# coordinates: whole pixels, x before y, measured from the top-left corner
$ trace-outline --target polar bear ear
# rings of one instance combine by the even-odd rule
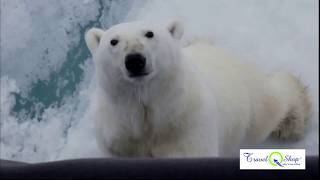
[[[86,32],[85,37],[86,44],[89,49],[92,55],[94,53],[98,46],[100,42],[102,36],[104,32],[102,29],[95,28],[91,28],[90,30]]]
[[[182,24],[178,21],[173,21],[169,23],[168,28],[169,31],[173,38],[180,40],[181,39],[184,32],[184,29]]]

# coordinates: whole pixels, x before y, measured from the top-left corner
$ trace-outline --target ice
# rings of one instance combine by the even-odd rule
[[[310,0],[241,0],[204,0],[200,1],[182,0],[160,1],[162,0],[136,1],[124,0],[120,1],[86,0],[58,0],[53,3],[48,0],[1,0],[1,83],[0,158],[30,162],[40,162],[74,158],[97,157],[103,156],[95,143],[93,124],[88,107],[91,100],[90,96],[95,84],[93,77],[94,70],[90,54],[86,48],[83,39],[84,31],[93,26],[107,28],[112,25],[120,22],[141,19],[153,21],[168,21],[168,19],[180,19],[185,26],[186,32],[183,42],[199,36],[211,39],[218,46],[226,49],[247,61],[257,64],[265,72],[284,70],[294,73],[307,85],[313,100],[313,115],[308,126],[306,137],[300,142],[280,142],[269,140],[257,147],[272,148],[307,148],[307,155],[318,155],[319,133],[318,72],[319,40],[318,29],[318,1]],[[45,100],[42,95],[47,95],[54,98]],[[17,108],[17,102],[22,104]],[[29,103],[32,108],[28,109]]]
[[[63,158],[88,157],[93,157],[99,155],[91,129],[93,122],[83,118],[88,106],[90,86],[93,72],[93,67],[89,52],[84,43],[84,34],[87,29],[93,26],[106,28],[124,18],[132,1],[128,0],[116,1],[91,0],[82,2],[77,0],[58,0],[53,3],[49,0],[36,0],[31,2],[24,0],[2,0],[1,5],[1,104],[0,158],[31,162],[51,161]],[[82,140],[93,143],[80,148],[83,144]]]
[[[49,1],[35,0],[32,2],[25,0],[5,0],[0,2],[2,7],[1,16],[1,30],[2,64],[3,68],[1,73],[9,75],[16,80],[18,85],[24,87],[33,81],[39,78],[46,78],[51,71],[58,69],[61,64],[66,57],[69,46],[75,41],[79,41],[78,33],[79,33],[78,23],[85,22],[89,20],[94,19],[97,14],[97,3],[88,3],[85,5],[77,5],[79,1],[56,1],[49,5]],[[70,41],[69,33],[75,33]]]

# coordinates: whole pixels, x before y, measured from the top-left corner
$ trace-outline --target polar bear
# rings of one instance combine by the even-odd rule
[[[94,101],[90,106],[93,110],[98,145],[102,151],[109,155],[119,157],[199,157],[226,156],[238,154],[240,145],[261,143],[270,135],[283,139],[296,139],[302,137],[305,130],[305,123],[309,116],[310,106],[308,95],[304,86],[292,75],[280,72],[269,75],[264,74],[251,64],[242,63],[232,56],[222,50],[215,47],[209,41],[199,39],[182,46],[180,42],[184,31],[183,25],[178,21],[173,21],[165,24],[136,21],[116,25],[106,30],[95,28],[90,29],[85,36],[86,43],[93,56],[97,84]]]

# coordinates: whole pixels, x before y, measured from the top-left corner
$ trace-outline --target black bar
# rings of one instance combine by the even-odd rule
[[[53,179],[62,178],[66,179],[77,178],[92,178],[117,179],[192,179],[225,179],[229,178],[246,179],[289,179],[317,177],[319,176],[319,156],[306,157],[306,170],[239,170],[239,159],[235,158],[192,158],[180,159],[176,158],[172,159],[125,158],[106,158],[84,159],[69,160],[41,163],[30,164],[3,160],[0,160],[0,178],[49,179]]]

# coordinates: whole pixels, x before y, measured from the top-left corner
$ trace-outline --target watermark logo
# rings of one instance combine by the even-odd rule
[[[305,169],[305,150],[303,149],[248,149],[240,149],[240,169]]]
[[[274,152],[270,153],[270,154],[268,158],[269,163],[273,166],[278,166],[283,167],[285,166],[281,165],[281,162],[282,164],[284,159],[282,153],[278,152]]]

